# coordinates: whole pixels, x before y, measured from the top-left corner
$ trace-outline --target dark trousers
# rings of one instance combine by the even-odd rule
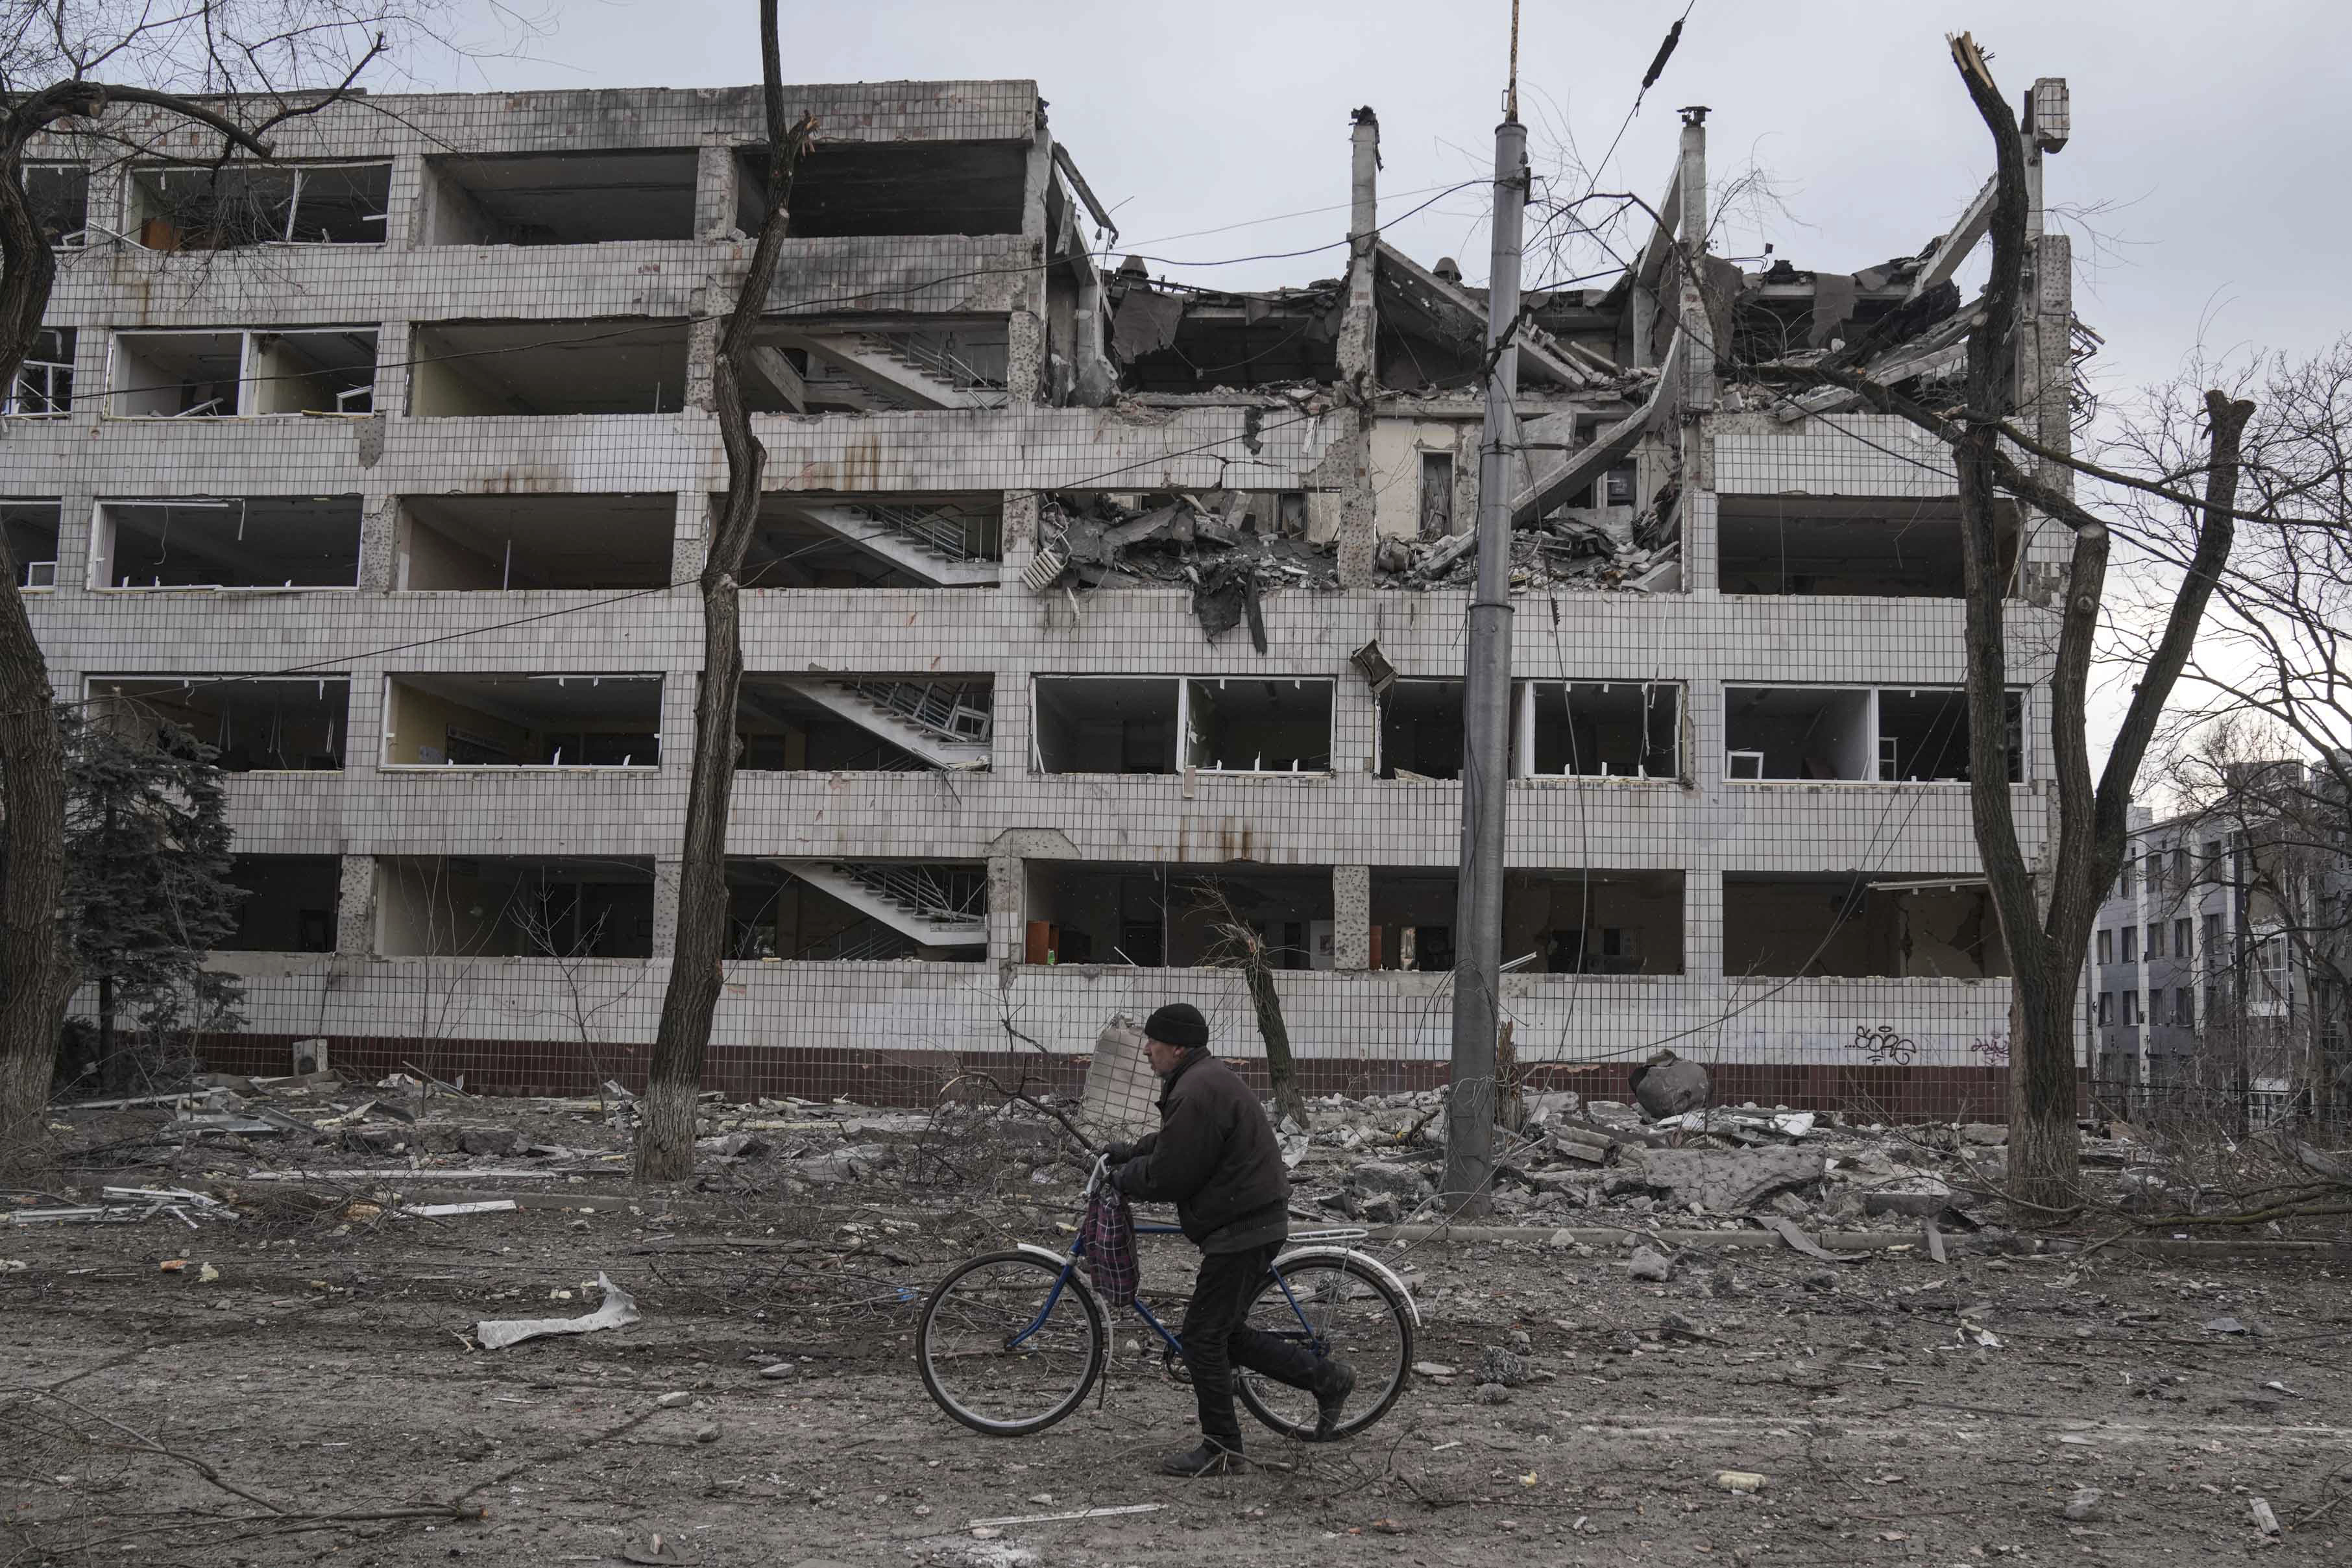
[[[1250,1302],[1264,1281],[1280,1244],[1268,1244],[1234,1252],[1204,1254],[1179,1333],[1198,1403],[1201,1427],[1205,1437],[1236,1452],[1243,1445],[1233,1394],[1233,1372],[1236,1364],[1297,1388],[1311,1387],[1319,1359],[1303,1344],[1244,1324]]]

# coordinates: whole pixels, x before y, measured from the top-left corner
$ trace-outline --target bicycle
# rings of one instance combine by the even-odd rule
[[[1044,1431],[1078,1408],[1105,1371],[1110,1339],[1103,1304],[1082,1269],[1083,1231],[1064,1254],[1033,1243],[975,1257],[957,1267],[935,1289],[924,1306],[918,1333],[918,1362],[927,1392],[950,1417],[985,1436],[1015,1437]],[[1302,1233],[1299,1246],[1276,1258],[1244,1319],[1248,1325],[1349,1361],[1358,1379],[1348,1415],[1321,1440],[1338,1440],[1367,1429],[1396,1403],[1409,1377],[1420,1313],[1402,1281],[1379,1261],[1343,1244],[1367,1234],[1360,1228]],[[1313,1396],[1235,1367],[1236,1393],[1254,1416],[1276,1433],[1300,1440],[1318,1440],[1318,1411]],[[1178,1381],[1188,1382],[1181,1341],[1139,1295],[1131,1309],[1161,1343],[1164,1368]],[[1099,1159],[1081,1197],[1090,1200],[1107,1176],[1108,1162]],[[1175,1225],[1137,1223],[1137,1236],[1181,1234]]]

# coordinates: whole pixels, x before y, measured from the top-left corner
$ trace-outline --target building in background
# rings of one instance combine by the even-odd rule
[[[1029,81],[796,88],[823,137],[803,164],[752,391],[769,488],[746,576],[744,690],[730,844],[735,946],[716,1021],[710,1081],[739,1089],[909,1098],[982,1058],[1072,1072],[1108,1017],[1192,999],[1232,1054],[1258,1054],[1250,1006],[1198,905],[1213,881],[1277,954],[1290,1034],[1316,1091],[1422,1085],[1444,1074],[1460,798],[1462,646],[1477,467],[1485,301],[1449,259],[1408,256],[1380,238],[1375,117],[1346,123],[1353,218],[1327,277],[1247,294],[1180,285],[1129,256]],[[362,1067],[406,1061],[490,1086],[558,1086],[625,1072],[652,1036],[669,946],[700,640],[694,580],[726,468],[709,404],[715,337],[761,218],[759,94],[750,89],[373,97],[279,127],[278,165],[80,167],[68,141],[31,170],[63,261],[43,347],[10,401],[4,521],[60,695],[181,721],[221,750],[250,897],[235,952],[246,1020],[205,1042],[217,1063],[266,1068],[312,1037]],[[1986,1115],[2002,1105],[2010,986],[1969,826],[1958,502],[1944,451],[1897,420],[1742,383],[1738,364],[1820,350],[1917,391],[1958,380],[1968,319],[1952,276],[1985,230],[1990,183],[1923,253],[1839,273],[1710,256],[1705,110],[1691,110],[1635,265],[1605,287],[1536,287],[1521,348],[1505,1006],[1521,1064],[1576,1064],[1603,1087],[1661,1044],[1717,1063],[1720,1096]],[[2048,841],[2048,675],[2064,541],[2021,514],[2009,532],[2011,785],[2030,853]],[[2035,209],[2018,402],[2048,441],[2066,441],[2077,347],[2066,245]],[[2067,134],[2063,81],[2032,90],[2026,149],[2034,178]]]

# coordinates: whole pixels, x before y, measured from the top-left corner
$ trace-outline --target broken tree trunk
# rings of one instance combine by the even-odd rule
[[[2089,674],[2109,554],[2109,528],[2060,490],[2021,474],[2002,453],[2004,418],[2016,403],[2018,329],[2031,215],[2021,128],[1969,34],[1950,40],[1955,65],[1996,145],[1996,187],[1990,224],[1992,259],[1977,324],[1969,334],[1965,413],[1951,434],[1962,518],[1972,823],[2010,958],[2013,979],[2009,1194],[2022,1222],[2045,1223],[2079,1207],[2074,1015],[2075,989],[2101,894],[2120,869],[2137,773],[2231,549],[2241,437],[2253,405],[2208,392],[2212,448],[2199,536],[2156,652],[2147,662],[2095,791],[2086,734]],[[2051,685],[2059,837],[2046,865],[2047,900],[2021,845],[2013,814],[2006,719],[2005,576],[1997,542],[2003,491],[2042,506],[2075,532]]]
[[[1287,1116],[1303,1133],[1308,1127],[1303,1094],[1297,1079],[1295,1062],[1273,971],[1265,958],[1262,945],[1254,945],[1250,957],[1244,967],[1260,1035],[1266,1053],[1267,1069],[1277,1116]]]
[[[679,873],[678,907],[671,966],[640,1112],[635,1175],[641,1181],[672,1180],[691,1175],[694,1115],[713,1012],[723,981],[728,909],[723,854],[734,767],[736,715],[741,674],[738,582],[756,517],[766,451],[752,434],[740,389],[752,347],[751,336],[768,304],[785,233],[793,173],[816,124],[810,115],[787,127],[784,115],[775,0],[761,0],[761,25],[769,142],[766,178],[767,210],[750,266],[719,339],[714,373],[714,408],[729,465],[729,483],[699,580],[704,619],[704,659],[696,707],[696,731]]]

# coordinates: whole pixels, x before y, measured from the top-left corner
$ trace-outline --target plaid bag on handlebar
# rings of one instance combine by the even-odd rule
[[[1139,1284],[1139,1268],[1132,1216],[1125,1196],[1107,1183],[1090,1197],[1080,1228],[1085,1263],[1097,1293],[1105,1303],[1115,1308],[1128,1306],[1136,1299]]]

